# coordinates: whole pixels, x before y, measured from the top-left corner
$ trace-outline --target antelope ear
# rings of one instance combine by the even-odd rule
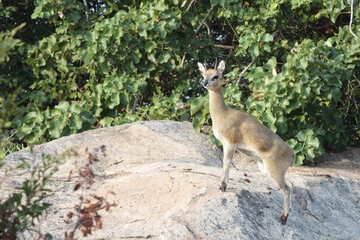
[[[199,69],[201,73],[205,73],[204,72],[206,69],[202,63],[198,62],[197,64],[198,64]]]
[[[222,74],[223,70],[224,72],[225,66],[225,62],[223,59],[219,64],[219,66],[217,68],[218,73]]]

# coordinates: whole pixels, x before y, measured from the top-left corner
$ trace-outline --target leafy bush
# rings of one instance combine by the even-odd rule
[[[51,190],[47,188],[52,181],[51,178],[53,174],[57,171],[57,165],[63,160],[60,158],[54,158],[53,156],[42,154],[42,163],[37,165],[33,166],[32,159],[23,159],[21,164],[15,168],[24,168],[31,171],[31,178],[25,180],[20,187],[16,187],[18,192],[10,194],[8,198],[0,202],[0,239],[18,239],[19,234],[25,231],[35,231],[31,228],[35,226],[41,216],[51,205],[51,204],[45,201],[51,194]],[[50,235],[46,233],[45,238],[46,240]]]
[[[200,75],[194,62],[205,60],[212,66],[215,58],[225,59],[229,68],[227,76],[228,86],[225,90],[225,98],[228,104],[251,114],[288,141],[297,153],[297,164],[314,163],[326,148],[341,150],[346,144],[359,145],[359,63],[359,44],[349,31],[350,5],[344,1],[332,0],[325,3],[319,0],[303,1],[239,1],[235,0],[181,1],[176,0],[101,2],[93,0],[81,1],[66,0],[52,1],[24,1],[1,4],[1,27],[11,32],[7,20],[15,24],[26,22],[26,26],[19,30],[15,36],[24,44],[12,47],[12,58],[0,64],[2,105],[5,110],[15,106],[16,111],[2,111],[7,123],[2,125],[2,136],[17,145],[35,144],[94,128],[150,119],[170,119],[180,121],[192,121],[194,128],[199,132],[204,125],[211,125],[206,93],[199,83]],[[355,34],[359,34],[358,21],[359,10],[356,2],[352,28]],[[271,73],[277,68],[277,76]],[[242,72],[248,65],[248,71]],[[241,74],[241,83],[237,84]]]

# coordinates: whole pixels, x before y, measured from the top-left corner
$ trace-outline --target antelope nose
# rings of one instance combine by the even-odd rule
[[[208,84],[208,80],[204,80],[202,83],[205,88]]]

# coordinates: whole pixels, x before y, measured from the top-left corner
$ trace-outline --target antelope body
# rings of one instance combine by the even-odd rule
[[[284,204],[282,213],[280,217],[282,224],[286,224],[292,197],[292,190],[293,186],[291,182],[285,180],[285,174],[289,167],[293,165],[295,156],[293,150],[276,134],[253,118],[242,112],[231,108],[227,106],[224,100],[223,92],[221,82],[223,72],[225,68],[225,62],[221,61],[217,69],[206,69],[200,62],[198,65],[199,69],[203,75],[204,80],[203,85],[209,92],[209,105],[214,135],[223,143],[223,168],[220,186],[220,191],[226,191],[227,186],[229,179],[229,170],[233,155],[236,150],[245,150],[250,151],[259,157],[262,161],[258,161],[259,169],[270,177],[277,185],[283,193],[284,197]]]

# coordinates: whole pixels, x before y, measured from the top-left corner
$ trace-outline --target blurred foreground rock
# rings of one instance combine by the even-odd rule
[[[88,239],[279,239],[360,239],[360,150],[353,148],[341,153],[325,156],[317,167],[293,167],[286,176],[295,184],[292,206],[287,224],[283,226],[279,221],[283,200],[282,194],[270,180],[259,172],[254,162],[237,154],[234,165],[240,170],[231,169],[228,191],[224,193],[218,190],[219,179],[221,174],[221,151],[210,142],[207,135],[196,133],[190,123],[183,123],[168,121],[149,121],[93,130],[63,138],[35,147],[35,153],[24,150],[11,154],[6,160],[7,166],[15,164],[21,158],[33,159],[38,163],[41,159],[41,152],[59,154],[70,148],[75,149],[79,155],[70,157],[65,164],[59,166],[59,170],[54,177],[52,188],[55,194],[48,200],[53,204],[48,213],[41,221],[41,229],[43,233],[50,233],[57,239],[64,239],[64,231],[69,231],[72,226],[65,223],[66,216],[79,202],[79,193],[73,191],[77,178],[66,181],[70,170],[74,168],[75,161],[79,165],[86,162],[90,151],[95,158],[95,163],[92,168],[96,176],[90,191],[100,196],[105,196],[110,190],[116,194],[108,196],[108,202],[116,201],[117,206],[100,212],[103,217],[103,228],[94,232]],[[0,198],[4,198],[30,174],[24,170],[16,170],[9,177],[4,177],[4,167],[0,171],[1,194]],[[77,236],[82,239],[80,230]]]

